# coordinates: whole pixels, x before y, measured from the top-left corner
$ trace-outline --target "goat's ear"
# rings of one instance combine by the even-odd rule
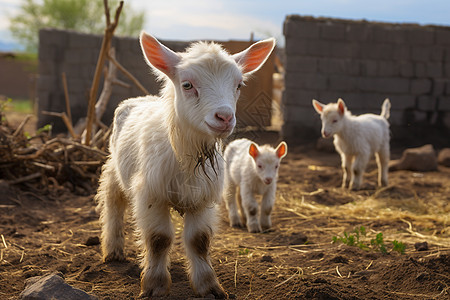
[[[314,108],[318,114],[322,114],[324,105],[318,101],[314,99],[312,100],[312,104]]]
[[[345,109],[346,107],[344,102],[340,97],[338,100],[338,110],[340,115],[343,115],[345,113]]]
[[[286,142],[283,141],[277,146],[276,151],[277,156],[281,159],[287,155],[287,146]]]
[[[160,43],[157,39],[150,35],[142,31],[140,35],[140,44],[146,61],[149,65],[166,74],[169,78],[173,78],[175,75],[175,68],[180,60],[180,56],[176,53]]]
[[[253,156],[253,159],[256,159],[258,157],[259,153],[259,151],[257,145],[255,143],[251,143],[249,149],[249,153],[252,158]]]
[[[274,38],[269,38],[255,43],[248,48],[240,52],[233,55],[233,57],[237,64],[241,66],[244,74],[250,74],[257,71],[265,62],[270,55],[273,50],[275,46],[276,42]]]

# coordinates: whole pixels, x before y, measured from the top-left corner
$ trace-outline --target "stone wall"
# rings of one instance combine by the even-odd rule
[[[74,122],[81,118],[86,116],[89,93],[103,37],[70,31],[51,29],[40,30],[39,39],[39,77],[37,85],[38,107],[38,127],[51,123],[56,132],[66,131],[66,127],[59,118],[42,114],[42,111],[62,112],[66,110],[62,78],[62,72],[66,73],[72,115]],[[240,125],[261,126],[270,125],[272,88],[273,58],[272,56],[263,68],[253,76],[247,86],[242,89],[241,98],[238,104],[238,111],[237,118]],[[160,86],[150,68],[145,62],[137,38],[121,37],[114,37],[112,44],[116,51],[116,59],[131,73],[140,81],[151,94],[158,94]],[[111,123],[115,107],[119,102],[127,98],[139,96],[144,94],[127,78],[118,70],[119,80],[132,84],[130,88],[115,85],[108,107],[102,120],[106,125]],[[222,43],[232,54],[244,49],[249,46],[250,42],[231,41]],[[190,42],[162,41],[164,45],[177,52],[184,51]],[[99,95],[102,89],[102,84],[99,89]]]
[[[422,26],[411,24],[393,24],[306,17],[293,15],[286,17],[284,25],[286,65],[285,88],[283,95],[284,114],[283,137],[292,143],[300,143],[320,136],[320,119],[311,106],[311,100],[316,99],[324,103],[335,102],[342,97],[353,114],[371,112],[379,114],[383,100],[390,97],[392,105],[390,120],[393,140],[411,140],[420,135],[433,136],[450,142],[450,27]]]

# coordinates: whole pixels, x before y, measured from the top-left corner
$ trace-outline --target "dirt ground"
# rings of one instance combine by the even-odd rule
[[[272,216],[273,226],[269,232],[252,234],[243,229],[229,227],[227,213],[222,203],[219,229],[211,250],[212,262],[219,279],[230,298],[245,299],[450,299],[450,169],[440,166],[437,172],[417,173],[406,171],[390,172],[390,186],[381,189],[376,187],[376,165],[372,161],[365,176],[364,189],[355,193],[340,189],[341,174],[339,158],[336,153],[318,152],[311,147],[290,148],[280,170],[276,203]],[[100,228],[92,195],[75,195],[62,187],[44,195],[10,185],[0,179],[0,232],[3,237],[0,243],[0,299],[17,299],[25,284],[27,278],[58,271],[64,274],[66,282],[102,299],[136,299],[139,293],[139,250],[135,244],[131,225],[127,225],[126,246],[127,262],[102,264],[98,240]],[[196,296],[190,286],[185,270],[185,256],[180,236],[182,219],[174,212],[177,236],[171,256],[172,287],[169,297],[162,299],[188,299]],[[384,254],[370,246],[366,249],[331,242],[333,237],[342,235],[364,225],[368,234],[363,240],[367,245],[378,233],[382,232],[388,253]],[[407,245],[405,255],[391,250],[394,239]],[[413,245],[418,242],[428,242],[428,250],[417,251]],[[398,157],[402,149],[394,149],[393,159]]]

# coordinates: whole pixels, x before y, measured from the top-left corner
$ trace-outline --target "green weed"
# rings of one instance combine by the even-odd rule
[[[387,251],[386,247],[384,243],[383,235],[382,233],[378,233],[375,239],[371,239],[370,244],[373,246],[374,250],[378,250],[386,255]]]
[[[405,253],[406,245],[404,243],[400,242],[399,242],[396,240],[395,240],[392,242],[393,246],[393,251],[396,251],[400,253],[400,254],[404,254]]]
[[[362,238],[366,236],[366,230],[364,226],[360,226],[359,228],[355,228],[352,233],[348,233],[344,231],[344,236],[342,237],[334,236],[332,240],[333,240],[333,243],[339,242],[338,241],[350,246],[356,246],[360,248],[361,249],[366,249],[368,248],[366,244],[362,241]]]
[[[248,250],[250,249],[245,248],[243,249],[239,249],[239,250],[238,254],[241,255],[248,255],[250,251]]]
[[[374,238],[369,241],[366,235],[366,229],[363,225],[355,228],[352,232],[348,233],[349,232],[344,231],[343,236],[333,236],[332,241],[334,243],[341,242],[344,244],[351,246],[355,246],[361,249],[366,250],[380,251],[381,253],[385,254],[389,253],[383,237],[383,233],[378,233]],[[393,247],[391,251],[395,251],[401,254],[405,253],[406,246],[404,243],[394,240],[392,243]]]
[[[52,130],[52,126],[51,124],[47,124],[40,128],[36,131],[36,135],[38,135],[43,132],[50,132]]]

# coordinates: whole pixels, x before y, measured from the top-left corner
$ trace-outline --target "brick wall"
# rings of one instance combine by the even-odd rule
[[[62,72],[66,73],[72,116],[74,121],[86,116],[90,89],[102,41],[102,36],[85,34],[72,31],[45,29],[39,32],[39,76],[37,85],[38,107],[38,127],[48,124],[52,124],[56,132],[66,131],[66,127],[59,118],[42,114],[42,110],[57,112],[65,111],[65,101],[62,80]],[[115,37],[112,42],[112,46],[116,48],[116,59],[140,81],[150,93],[157,94],[160,87],[151,73],[150,69],[143,59],[137,38]],[[107,124],[111,123],[113,117],[114,109],[120,101],[130,97],[140,96],[144,94],[118,70],[118,79],[131,84],[130,88],[115,85],[106,111],[102,120]],[[187,46],[188,42],[164,42],[167,46],[176,51],[182,51]],[[103,78],[98,93],[102,91]]]
[[[394,140],[410,140],[422,134],[429,136],[433,133],[439,138],[450,142],[450,27],[422,26],[411,24],[393,24],[306,17],[293,15],[285,17],[284,32],[286,40],[285,54],[286,58],[285,90],[283,94],[284,122],[282,133],[285,139],[293,143],[299,143],[319,137],[321,124],[319,117],[312,108],[311,100],[316,99],[324,103],[336,102],[339,97],[343,98],[349,109],[355,114],[370,112],[379,114],[383,100],[388,97],[392,104],[390,123]]]
[[[72,116],[74,121],[86,116],[89,93],[103,37],[70,31],[51,29],[40,30],[39,39],[39,78],[37,84],[38,108],[38,127],[52,123],[55,132],[66,132],[66,127],[59,118],[42,114],[42,110],[57,112],[65,111],[65,101],[62,80],[62,73],[66,72]],[[240,125],[266,126],[270,124],[270,114],[272,91],[273,56],[266,63],[266,65],[253,76],[247,86],[242,89],[241,98],[238,104],[237,120]],[[115,37],[112,42],[112,46],[116,48],[116,59],[145,86],[151,94],[158,94],[160,86],[151,72],[150,68],[144,61],[137,38],[121,37]],[[120,101],[132,97],[141,96],[142,92],[125,77],[119,70],[118,75],[120,80],[131,84],[131,88],[115,85],[111,98],[102,120],[106,125],[112,121],[114,110]],[[232,54],[244,49],[249,46],[250,42],[241,42],[232,41],[222,43]],[[174,51],[183,52],[190,42],[163,41],[164,44]],[[255,110],[264,112],[256,114],[251,114]],[[101,93],[102,85],[100,85],[99,94]]]

